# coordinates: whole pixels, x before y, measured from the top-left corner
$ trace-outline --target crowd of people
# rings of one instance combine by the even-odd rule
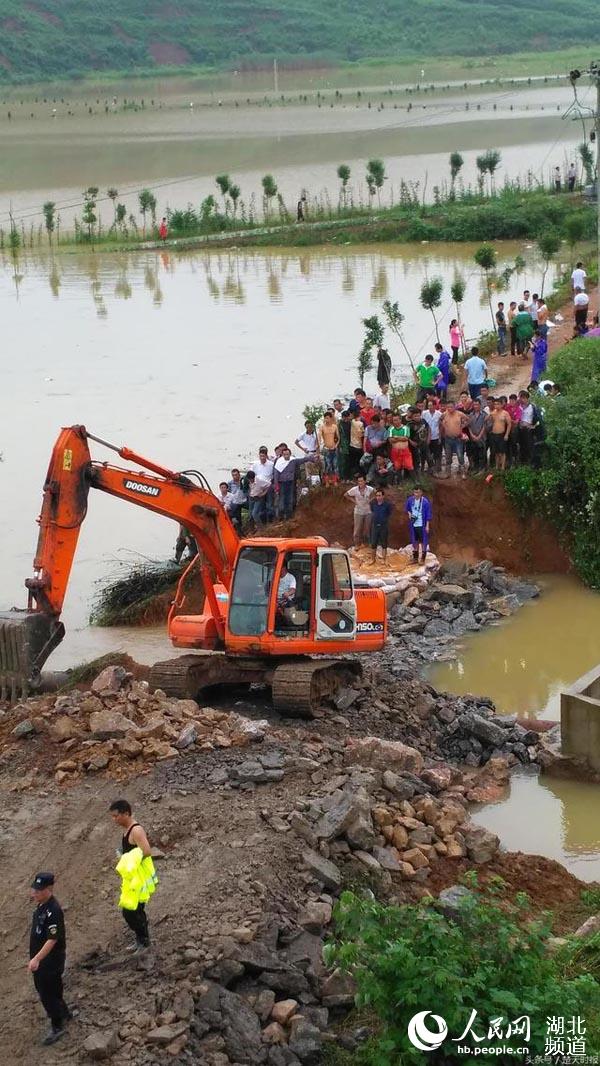
[[[502,470],[511,465],[534,462],[536,445],[543,440],[543,403],[561,395],[557,384],[532,381],[528,389],[509,395],[492,395],[484,375],[480,382],[473,379],[488,372],[475,347],[464,364],[465,386],[456,402],[446,398],[447,388],[431,354],[415,370],[419,393],[415,403],[392,408],[389,383],[381,384],[379,393],[372,399],[359,387],[347,405],[337,398],[316,424],[307,420],[294,445],[301,455],[293,455],[288,442],[281,442],[270,452],[265,444],[259,448],[257,458],[245,473],[233,467],[229,481],[220,482],[218,496],[236,527],[241,528],[244,511],[256,528],[276,520],[291,518],[300,493],[317,484],[332,485],[362,478],[369,489],[378,490],[414,480],[426,473],[450,477],[455,459],[461,477],[492,468]]]
[[[539,465],[544,441],[544,413],[548,404],[560,400],[560,385],[544,379],[547,367],[549,310],[543,296],[525,289],[521,301],[499,302],[495,313],[498,355],[531,361],[531,380],[526,388],[506,394],[497,388],[476,345],[466,351],[463,331],[457,318],[450,321],[448,350],[440,343],[413,369],[417,397],[412,404],[395,402],[390,383],[390,360],[382,349],[378,363],[378,393],[370,398],[360,386],[346,401],[337,397],[316,421],[307,420],[293,444],[283,441],[271,449],[262,444],[255,461],[244,471],[233,467],[228,480],[221,481],[217,495],[238,530],[247,524],[256,529],[293,515],[299,498],[314,486],[354,482],[345,495],[354,502],[354,544],[368,543],[385,551],[392,504],[385,496],[387,488],[409,481],[412,490],[407,507],[415,558],[421,558],[423,534],[426,554],[431,505],[417,485],[423,474],[449,478],[455,468],[461,479],[522,464]],[[589,300],[585,291],[586,273],[579,262],[572,273],[576,330],[586,331]],[[179,559],[188,544],[183,530],[175,554]],[[455,400],[448,391],[457,384],[461,391]],[[416,527],[411,516],[415,506],[418,517]]]

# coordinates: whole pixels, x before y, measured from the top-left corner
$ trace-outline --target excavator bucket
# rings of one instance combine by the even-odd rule
[[[15,609],[7,612],[0,612],[0,699],[13,701],[26,696],[39,684],[41,669],[47,658],[64,636],[64,626],[53,617],[37,611]]]

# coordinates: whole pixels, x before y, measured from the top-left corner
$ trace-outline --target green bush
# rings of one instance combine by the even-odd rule
[[[505,482],[507,492],[524,512],[534,510],[551,521],[569,537],[573,562],[584,581],[592,587],[600,587],[600,456],[600,338],[582,338],[563,347],[550,360],[547,376],[560,384],[563,393],[557,399],[545,401],[546,455],[541,471],[521,468],[507,472]]]
[[[531,1021],[530,1054],[544,1054],[548,1017],[559,1015],[564,1017],[579,1016],[585,1019],[588,1054],[600,1047],[600,985],[590,971],[589,957],[576,969],[578,943],[569,941],[559,956],[548,953],[545,942],[550,932],[550,914],[534,920],[527,896],[519,893],[513,903],[502,897],[502,882],[497,878],[496,883],[464,900],[459,922],[447,921],[427,899],[414,906],[391,907],[344,892],[336,909],[336,941],[325,948],[326,960],[353,975],[357,984],[357,1006],[371,1009],[383,1025],[357,1059],[370,1066],[402,1066],[425,1061],[422,1053],[414,1048],[407,1036],[408,1021],[418,1012],[428,1010],[443,1017],[453,1039],[462,1034],[474,1009],[478,1014],[473,1028],[487,1039],[487,1046],[499,1047],[504,1041],[486,1038],[489,1021],[502,1017],[504,1031],[511,1020],[528,1015]],[[427,1061],[436,1064],[465,1061],[450,1038],[439,1049],[428,1054]]]

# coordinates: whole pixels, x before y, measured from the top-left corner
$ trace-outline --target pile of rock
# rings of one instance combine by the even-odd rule
[[[476,774],[467,781],[460,771],[444,765],[426,768],[419,753],[404,745],[368,737],[347,744],[345,751],[345,773],[321,786],[325,794],[311,794],[296,803],[294,811],[280,813],[301,842],[299,852],[303,868],[296,876],[304,891],[295,912],[261,924],[248,918],[241,926],[182,941],[171,964],[163,967],[162,991],[155,996],[154,1008],[129,1012],[118,1029],[90,1033],[83,1047],[92,1058],[109,1057],[115,1050],[126,1051],[131,1063],[154,1061],[142,1056],[160,1051],[175,1059],[183,1052],[208,1066],[228,1066],[232,1063],[274,1066],[317,1066],[325,1045],[339,1038],[330,1025],[354,1005],[355,985],[348,975],[325,968],[322,946],[332,918],[333,904],[346,875],[376,876],[379,885],[400,896],[405,888],[415,897],[427,892],[426,883],[433,864],[441,858],[470,857],[475,864],[490,861],[498,849],[498,838],[468,821],[467,796]],[[369,1035],[365,1029],[343,1030],[343,1047],[352,1050]]]
[[[390,618],[390,633],[396,644],[401,643],[403,650],[402,672],[406,673],[423,664],[452,657],[452,644],[466,633],[498,622],[516,611],[522,604],[539,595],[539,589],[534,584],[510,578],[502,568],[493,566],[490,562],[484,562],[470,569],[464,564],[447,564],[440,570],[440,580],[433,583],[417,599],[414,589],[408,589],[403,601],[392,608]]]
[[[354,985],[347,977],[327,972],[322,957],[323,939],[332,914],[333,897],[325,893],[308,901],[293,923],[270,923],[257,938],[249,927],[232,930],[230,935],[214,935],[182,944],[177,956],[164,970],[159,988],[145,1010],[129,1010],[119,1027],[89,1033],[82,1047],[91,1058],[106,1059],[119,1050],[129,1063],[155,1061],[145,1056],[153,1051],[175,1058],[185,1050],[205,1066],[227,1066],[231,1063],[277,1066],[310,1066],[319,1062],[323,1044],[334,1037],[326,1032],[332,1010],[353,1005]]]
[[[441,857],[456,859],[467,857],[477,864],[494,858],[499,846],[498,837],[469,821],[468,810],[469,795],[476,787],[476,778],[463,775],[455,768],[441,764],[423,769],[423,760],[417,751],[400,743],[369,737],[349,742],[344,761],[352,768],[344,783],[323,797],[299,802],[297,811],[290,816],[290,825],[311,847],[304,855],[305,865],[324,886],[338,890],[343,880],[339,863],[366,868],[391,883],[396,879],[424,884],[434,863]]]
[[[491,707],[481,702],[466,698],[462,700],[438,701],[434,713],[435,718],[439,724],[438,733],[438,748],[445,755],[469,766],[478,766],[500,756],[508,756],[510,763],[537,764],[540,758],[540,734],[519,724],[515,715],[505,716],[495,715]]]
[[[404,656],[385,651],[380,657],[380,664],[367,680],[357,679],[350,688],[342,690],[335,701],[344,705],[344,715],[335,719],[338,725],[345,723],[353,734],[369,731],[392,738],[399,738],[428,755],[454,760],[469,767],[484,766],[491,758],[506,757],[510,765],[523,764],[536,767],[543,762],[547,742],[544,734],[523,726],[514,715],[497,715],[489,698],[470,695],[458,696],[439,692],[425,680],[414,676],[412,671],[405,677]]]
[[[151,762],[179,757],[182,753],[194,750],[210,751],[244,746],[263,737],[268,724],[208,707],[200,708],[194,700],[169,698],[159,689],[151,693],[147,682],[135,680],[121,666],[109,666],[101,672],[87,691],[74,690],[66,694],[25,701],[8,712],[11,727],[7,737],[9,742],[41,736],[46,749],[59,753],[54,769],[57,783],[68,782],[81,774],[109,769],[113,777],[122,768],[132,769],[132,761]],[[13,718],[19,719],[12,727]]]

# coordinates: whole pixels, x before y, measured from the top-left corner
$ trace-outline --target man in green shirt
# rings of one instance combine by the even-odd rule
[[[426,355],[423,363],[418,365],[414,373],[415,381],[418,387],[417,400],[424,400],[431,395],[435,395],[435,387],[438,381],[442,376],[440,371],[434,364],[433,355]]]
[[[518,313],[513,317],[512,324],[516,332],[517,352],[525,358],[527,354],[534,331],[534,324],[530,313],[526,308],[524,303],[520,303],[518,309]]]

